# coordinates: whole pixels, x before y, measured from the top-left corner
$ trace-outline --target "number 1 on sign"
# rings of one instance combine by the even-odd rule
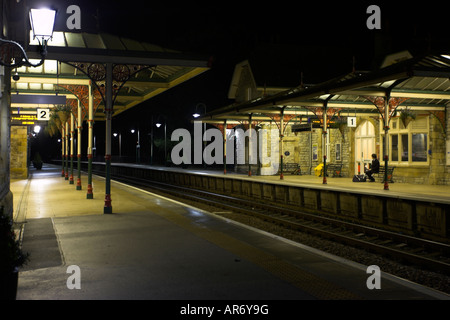
[[[348,122],[347,124],[348,126],[349,127],[356,127],[356,117],[349,117],[347,118]]]

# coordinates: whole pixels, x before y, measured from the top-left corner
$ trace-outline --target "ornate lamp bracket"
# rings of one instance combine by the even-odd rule
[[[47,52],[47,42],[48,41],[44,40],[43,44],[39,46],[39,52],[41,56],[41,60],[35,64],[31,63],[25,51],[22,46],[18,43],[14,41],[2,39],[0,37],[0,65],[7,66],[7,67],[16,68],[24,66],[31,67],[36,67],[40,66],[44,63]]]

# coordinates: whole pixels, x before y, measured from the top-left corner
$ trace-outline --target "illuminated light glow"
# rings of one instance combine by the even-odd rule
[[[33,32],[35,37],[39,37],[43,39],[48,41],[52,37],[53,31],[56,12],[55,10],[47,9],[30,9],[30,20]]]

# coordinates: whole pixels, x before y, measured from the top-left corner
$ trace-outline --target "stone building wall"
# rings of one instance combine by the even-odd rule
[[[427,132],[428,138],[428,163],[389,163],[390,166],[395,166],[394,175],[394,181],[404,183],[450,185],[450,158],[450,142],[450,133],[444,131],[444,127],[437,117],[426,112],[418,115],[422,119],[426,118],[429,124]],[[344,124],[339,128],[328,128],[329,142],[329,156],[326,163],[342,163],[342,176],[350,179],[357,171],[357,165],[355,161],[355,139],[358,127],[367,121],[371,122],[375,129],[375,152],[384,167],[383,152],[384,136],[380,116],[368,116],[366,117],[357,117],[357,126],[353,129]],[[283,140],[283,160],[285,164],[295,163],[300,165],[301,173],[314,175],[314,169],[323,162],[323,134],[321,128],[312,129],[312,131],[294,132],[290,123],[285,130]],[[257,166],[252,166],[252,174],[270,175],[275,173],[273,167],[280,164],[278,126],[273,122],[262,124],[262,128],[267,131],[258,142],[263,152],[271,161],[264,164],[259,161]],[[237,166],[236,172],[248,173],[248,164]],[[446,127],[450,127],[449,106],[446,113]],[[242,154],[247,154],[247,150],[238,150]],[[364,173],[362,164],[360,171]],[[336,151],[339,145],[340,152]],[[418,131],[410,131],[411,134]]]
[[[11,126],[11,146],[10,165],[11,179],[24,179],[28,178],[28,130],[27,126]]]
[[[252,74],[251,69],[249,65],[247,65],[243,68],[242,73],[239,82],[238,89],[236,93],[236,97],[235,98],[236,102],[242,102],[250,100],[258,95],[256,86]]]

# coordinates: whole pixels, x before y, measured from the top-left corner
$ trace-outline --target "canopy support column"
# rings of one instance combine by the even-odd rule
[[[226,134],[227,126],[227,120],[224,120],[223,129],[223,147],[224,151],[223,155],[224,173],[225,174],[227,174],[227,132]]]
[[[61,151],[62,159],[61,164],[62,166],[61,177],[64,177],[65,175],[65,142],[64,127],[61,123],[61,129],[60,127],[61,133]]]
[[[252,149],[252,115],[254,114],[250,114],[249,117],[249,124],[248,128],[249,132],[248,141],[248,175],[249,177],[252,176],[252,172],[251,167],[253,158]]]
[[[327,103],[328,99],[324,102],[323,113],[323,125],[322,129],[323,135],[323,148],[322,146],[323,154],[323,184],[327,184],[327,169],[326,165],[327,159],[327,130],[328,126],[327,111]]]
[[[383,151],[384,155],[385,166],[384,183],[384,190],[389,190],[388,175],[388,171],[389,147],[388,142],[389,144],[389,134],[388,136],[389,127],[390,113],[389,115],[390,109],[390,92],[388,92],[385,100],[384,115],[384,124],[385,138]]]
[[[65,180],[69,180],[69,166],[68,161],[69,163],[69,121],[66,121],[65,124],[62,125],[65,126]]]
[[[389,134],[388,136],[390,118],[393,116],[398,106],[409,98],[395,97],[391,97],[391,92],[393,87],[404,80],[397,80],[391,87],[386,90],[386,96],[380,96],[374,97],[368,96],[364,98],[370,101],[375,105],[383,120],[384,132],[385,133],[384,140],[384,146],[383,151],[385,164],[384,185],[384,190],[389,190],[388,175],[389,144]]]
[[[92,160],[93,154],[92,156],[93,146],[93,125],[94,121],[93,102],[92,86],[92,82],[90,80],[89,87],[89,97],[88,120],[88,149],[87,153],[88,161],[88,176],[87,195],[87,199],[93,199],[92,176]]]
[[[106,124],[106,136],[105,155],[106,178],[105,185],[105,191],[104,214],[112,214],[111,197],[111,179],[110,175],[111,163],[111,123],[113,107],[113,83],[112,64],[107,62],[106,67],[106,104],[105,108]]]
[[[76,190],[82,190],[81,177],[81,143],[82,117],[82,109],[80,100],[76,100],[78,101],[77,116],[77,172],[78,170],[77,183]]]
[[[72,112],[71,111],[70,118],[70,130],[71,128],[70,135],[70,171],[69,184],[74,184],[73,170],[73,166],[74,148],[74,138],[75,134],[74,129],[74,116]]]
[[[279,140],[280,146],[279,144],[280,160],[280,180],[282,180],[284,179],[283,170],[283,149],[284,125],[284,113],[285,107],[283,107],[280,112],[280,119],[279,136]]]

